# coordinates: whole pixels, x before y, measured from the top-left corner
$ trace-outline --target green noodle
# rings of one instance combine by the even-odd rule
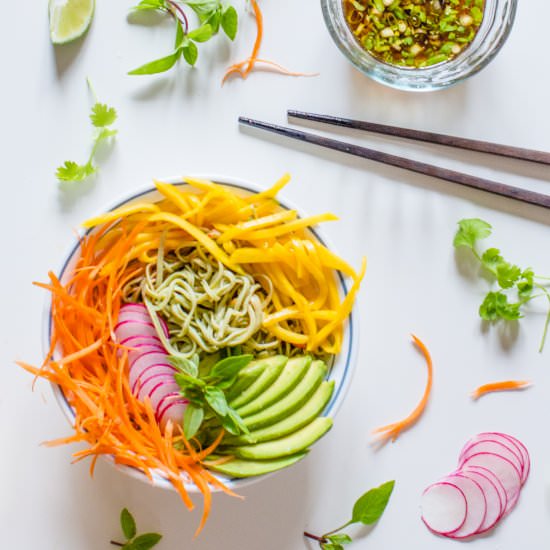
[[[195,243],[187,243],[178,249],[165,254],[161,243],[157,261],[147,265],[144,276],[129,282],[123,292],[123,298],[128,302],[143,301],[151,311],[159,313],[168,324],[170,334],[169,339],[164,338],[157,327],[164,344],[173,355],[190,359],[197,354],[201,355],[214,353],[221,349],[241,346],[243,351],[258,354],[281,352],[281,342],[269,336],[262,328],[264,312],[268,310],[271,299],[271,281],[262,275],[263,286],[250,275],[233,272]]]

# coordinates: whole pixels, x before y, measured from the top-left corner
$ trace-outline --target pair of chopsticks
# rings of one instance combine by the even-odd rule
[[[550,209],[550,195],[539,193],[414,160],[329,138],[291,128],[239,116],[240,124],[267,131],[308,143],[426,175],[542,207]],[[288,117],[398,137],[497,155],[515,159],[550,165],[550,153],[446,135],[367,122],[325,115],[288,110]]]

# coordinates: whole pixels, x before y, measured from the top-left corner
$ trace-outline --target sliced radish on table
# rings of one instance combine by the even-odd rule
[[[461,528],[466,519],[468,505],[463,491],[453,484],[446,482],[437,482],[426,489],[423,494],[421,507],[422,511],[422,519],[429,529],[438,534],[446,535],[456,531]]]
[[[521,489],[529,473],[530,461],[528,452],[523,444],[511,436],[495,432],[486,432],[476,436],[465,444],[459,456],[459,466],[457,470],[440,481],[429,486],[422,495],[422,519],[429,529],[440,535],[459,540],[464,539],[487,532],[496,526],[502,517],[508,513],[518,501]]]
[[[120,308],[119,315],[114,331],[117,342],[128,349],[129,382],[132,393],[141,401],[149,400],[160,426],[164,428],[168,420],[181,425],[188,402],[180,393],[179,387],[174,378],[177,369],[170,363],[168,355],[147,308],[142,304],[125,304]],[[159,323],[165,338],[169,336],[168,326],[164,320],[159,317]]]
[[[467,512],[465,520],[463,524],[458,530],[448,534],[449,537],[458,539],[469,537],[478,532],[484,521],[486,516],[486,509],[487,505],[485,495],[480,485],[475,481],[470,478],[458,473],[454,473],[444,478],[444,481],[451,483],[458,487],[463,493],[466,499],[467,505]]]

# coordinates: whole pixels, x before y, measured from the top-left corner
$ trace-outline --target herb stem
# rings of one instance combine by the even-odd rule
[[[187,17],[184,11],[180,5],[174,0],[166,0],[174,16],[179,20],[183,27],[184,34],[187,34],[189,29],[189,22]]]
[[[305,537],[312,539],[324,544],[325,543],[329,542],[328,541],[326,538],[315,535],[304,531],[304,533],[303,533]]]
[[[124,544],[116,541],[111,540],[110,543],[111,544],[115,546],[122,547],[124,546]]]
[[[348,522],[341,526],[328,532],[323,535],[323,538],[325,538],[339,531],[340,531],[348,526],[352,523],[354,523],[352,521],[348,521]]]

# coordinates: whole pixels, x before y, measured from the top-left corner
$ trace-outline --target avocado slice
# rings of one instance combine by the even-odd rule
[[[288,360],[287,356],[278,355],[259,360],[258,363],[262,362],[263,366],[263,372],[246,389],[229,402],[230,406],[235,409],[244,405],[253,400],[275,381],[281,373]]]
[[[253,444],[280,438],[290,434],[298,430],[311,422],[322,412],[329,401],[332,395],[335,383],[334,381],[323,381],[309,400],[299,409],[289,416],[278,422],[262,429],[257,430],[245,435],[228,437],[223,440],[223,445],[242,445]]]
[[[227,400],[229,401],[233,400],[237,397],[247,388],[263,373],[267,366],[267,363],[263,360],[256,360],[252,361],[240,371],[235,382],[230,388],[227,394]]]
[[[328,417],[318,417],[303,428],[283,438],[252,445],[234,447],[230,449],[231,453],[240,458],[256,460],[269,460],[292,455],[305,450],[327,432],[332,426],[332,419]]]
[[[258,413],[243,418],[244,423],[250,431],[273,424],[285,418],[303,406],[321,383],[327,372],[327,368],[322,361],[313,361],[307,370],[306,374],[301,380],[287,395]]]
[[[264,392],[244,406],[237,408],[236,411],[241,417],[249,416],[261,410],[277,401],[297,384],[306,368],[311,364],[312,358],[309,356],[290,358],[280,375]]]
[[[228,476],[242,478],[256,476],[266,474],[289,466],[297,462],[306,456],[307,452],[302,452],[281,458],[268,460],[249,460],[236,458],[223,464],[211,465],[206,460],[204,463],[206,467],[210,469]]]

